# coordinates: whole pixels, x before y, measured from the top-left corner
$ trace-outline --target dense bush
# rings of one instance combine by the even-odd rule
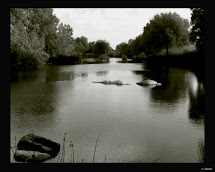
[[[136,55],[132,56],[132,61],[135,62],[143,62],[141,61],[146,60],[147,56],[146,57],[145,53],[143,53]]]
[[[102,54],[98,56],[98,61],[104,63],[108,63],[109,62],[109,58],[106,54]]]
[[[123,55],[121,56],[122,60],[123,63],[127,63],[127,56],[125,55]]]

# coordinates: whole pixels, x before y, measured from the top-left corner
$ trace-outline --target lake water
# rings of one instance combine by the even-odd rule
[[[65,133],[66,133],[65,149],[66,147],[65,162],[71,162],[71,149],[69,146],[71,140],[74,146],[74,158],[75,162],[92,162],[93,158],[96,141],[98,139],[95,156],[95,162],[133,163],[132,162],[144,163],[159,162],[157,163],[186,162],[190,163],[202,161],[204,145],[204,85],[194,73],[188,70],[173,68],[152,69],[144,63],[119,63],[117,58],[111,58],[110,63],[102,64],[59,65],[46,65],[36,71],[20,73],[18,79],[10,83],[10,116],[11,146],[15,145],[21,137],[29,133],[33,133],[45,137],[61,144]],[[144,79],[152,79],[162,83],[162,86],[152,87],[140,86],[136,84]],[[120,80],[124,83],[128,83],[131,85],[116,86],[118,85],[105,85],[91,82],[104,80]],[[12,156],[10,162],[14,162]],[[48,162],[55,162],[55,158],[54,160]]]

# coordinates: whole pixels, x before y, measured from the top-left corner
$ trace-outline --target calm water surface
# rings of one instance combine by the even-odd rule
[[[176,162],[202,162],[202,152],[204,148],[204,87],[202,83],[193,72],[186,70],[174,68],[150,69],[146,64],[134,63],[117,63],[121,59],[111,58],[110,63],[104,64],[89,64],[60,66],[54,65],[47,65],[37,71],[20,73],[19,78],[15,81],[11,83],[10,103],[11,137],[11,146],[14,146],[20,137],[32,132],[35,134],[43,136],[62,144],[64,135],[66,132],[66,153],[65,162],[71,162],[71,149],[69,146],[71,140],[74,145],[75,162],[92,162],[97,137],[99,137],[95,158],[95,162],[104,162],[106,157],[106,162],[139,162],[143,163],[158,162],[163,162],[167,163]],[[146,87],[135,84],[144,79],[152,79],[162,83],[163,85],[159,87]],[[105,85],[97,83],[92,83],[92,81],[101,81],[103,80],[119,80],[132,85],[115,86],[117,85]],[[15,135],[17,139],[15,142]]]

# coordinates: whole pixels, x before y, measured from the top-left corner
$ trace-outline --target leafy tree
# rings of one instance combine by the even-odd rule
[[[10,48],[12,68],[14,66],[19,69],[27,69],[36,68],[42,65],[46,62],[50,55],[50,51],[47,50],[51,48],[51,43],[53,39],[53,35],[55,35],[56,24],[58,23],[58,19],[53,15],[53,10],[48,8],[10,8]]]
[[[117,52],[110,47],[108,54],[108,56],[112,57],[116,57],[117,56]]]
[[[108,42],[104,40],[99,40],[97,41],[96,42],[94,48],[94,54],[104,54],[109,52],[110,46]]]
[[[94,52],[95,42],[93,41],[94,42],[89,42],[89,49],[86,51],[89,53],[93,53]]]
[[[67,24],[60,23],[60,24],[57,29],[57,40],[56,38],[57,43],[58,47],[57,45],[55,52],[57,57],[58,56],[70,56],[75,53],[74,39],[72,38],[73,32],[73,30],[70,25],[65,25]]]
[[[76,53],[82,53],[82,54],[87,52],[89,48],[88,39],[86,37],[82,36],[82,37],[79,38],[79,37],[75,39],[75,49]]]
[[[50,56],[54,56],[54,51],[57,46],[56,37],[57,26],[59,22],[59,19],[54,15],[53,14],[53,9],[49,8],[30,8],[26,9],[29,10],[29,22],[28,27],[32,29],[36,29],[37,27],[37,35],[38,33],[39,37],[43,37],[45,40],[45,52],[49,54]]]
[[[182,46],[188,44],[189,36],[188,27],[189,29],[189,23],[187,19],[184,19],[180,17],[177,13],[173,13],[169,12],[171,13],[163,13],[155,15],[153,19],[152,18],[148,24],[144,27],[143,38],[143,46],[146,54],[152,54],[159,53],[162,49],[166,49],[166,53],[168,56],[168,52],[169,48]]]
[[[131,42],[131,44],[129,46],[129,48],[131,52],[132,55],[136,55],[139,54],[144,51],[143,44],[143,35],[142,34],[138,36]]]
[[[122,43],[117,45],[116,48],[117,53],[119,56],[124,55],[126,55],[128,53],[128,49],[129,45],[125,42]]]
[[[191,24],[192,26],[190,36],[190,40],[191,42],[196,44],[196,48],[199,50],[203,50],[205,39],[205,26],[206,18],[205,20],[206,15],[205,13],[205,9],[199,8],[191,8]]]
[[[10,10],[11,15],[11,19],[10,40],[10,46],[11,58],[12,56],[11,62],[13,63],[12,66],[15,66],[20,69],[36,68],[41,65],[44,64],[48,57],[48,55],[44,50],[45,45],[45,41],[44,37],[41,37],[37,34],[39,29],[39,26],[37,25],[33,28],[30,27],[30,15],[31,17],[32,10],[28,9],[14,9],[14,8]]]

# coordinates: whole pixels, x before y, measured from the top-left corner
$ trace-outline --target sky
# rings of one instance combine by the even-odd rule
[[[83,36],[87,38],[89,42],[100,40],[105,40],[110,43],[110,45],[114,50],[117,45],[123,42],[128,43],[129,39],[134,39],[143,32],[143,29],[146,25],[154,16],[154,15],[159,14],[163,12],[175,12],[185,19],[191,20],[191,10],[188,8],[54,8],[53,13],[59,18],[61,23],[68,24],[73,28],[73,37],[75,38]]]

